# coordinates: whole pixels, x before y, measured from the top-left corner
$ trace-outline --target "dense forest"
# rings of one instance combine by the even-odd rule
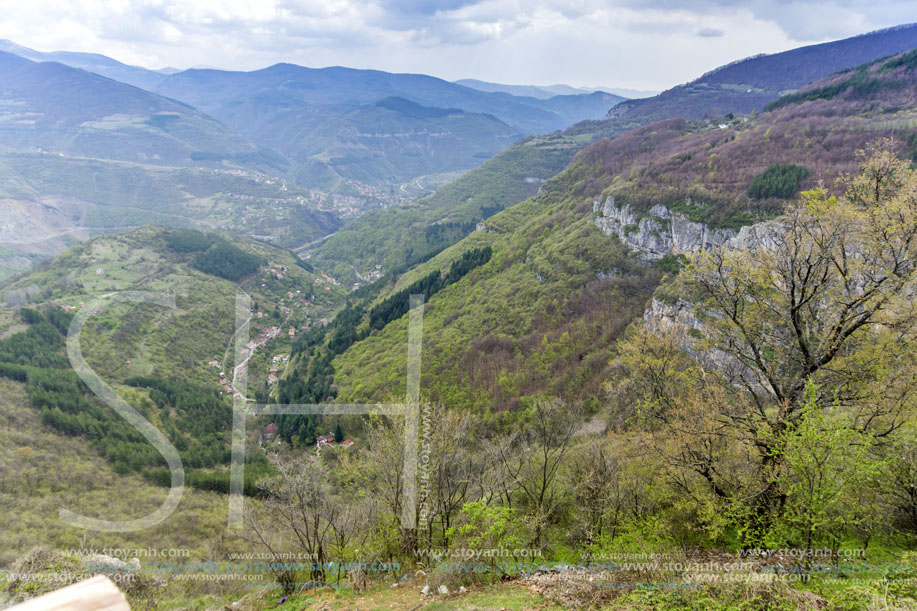
[[[192,267],[204,273],[212,275],[234,282],[257,272],[262,263],[259,257],[229,243],[225,238],[191,229],[176,229],[168,232],[164,239],[169,249],[180,254],[194,253],[191,263]]]
[[[389,323],[402,317],[408,312],[411,295],[420,294],[427,300],[442,289],[458,281],[472,270],[487,263],[493,254],[489,246],[464,252],[460,258],[452,263],[445,275],[437,269],[376,304],[367,311],[367,305],[384,286],[380,283],[369,287],[353,296],[350,303],[340,311],[327,328],[314,328],[302,336],[294,347],[294,356],[298,357],[300,364],[279,383],[277,391],[278,402],[290,404],[311,404],[332,400],[335,396],[333,358],[373,332],[383,328]],[[275,418],[280,438],[298,445],[314,443],[320,421],[318,417],[282,415]]]
[[[585,406],[542,395],[524,400],[512,428],[500,433],[479,419],[435,403],[424,405],[423,447],[429,458],[415,512],[416,529],[401,524],[405,502],[398,484],[406,446],[402,419],[391,424],[370,418],[364,425],[365,448],[344,460],[299,455],[280,466],[277,475],[263,482],[266,506],[284,530],[302,533],[296,514],[320,528],[291,548],[328,558],[341,556],[357,545],[368,560],[420,560],[439,550],[447,558],[428,567],[427,582],[453,589],[495,582],[537,565],[524,550],[538,549],[541,560],[577,562],[594,559],[671,557],[682,567],[714,558],[746,562],[755,575],[794,572],[797,586],[774,579],[766,590],[748,581],[715,578],[704,587],[656,591],[636,586],[645,579],[674,582],[693,578],[682,569],[659,563],[643,564],[613,577],[635,585],[624,593],[604,590],[583,577],[565,604],[584,609],[621,597],[633,603],[667,608],[768,609],[866,608],[876,589],[842,593],[830,581],[839,572],[868,575],[901,610],[917,599],[913,583],[917,514],[913,393],[917,323],[907,294],[917,281],[917,172],[888,151],[874,151],[838,199],[821,189],[806,191],[762,235],[761,249],[714,249],[683,263],[664,289],[692,301],[697,321],[636,320],[617,343],[605,380],[611,418],[606,435],[581,434]],[[449,550],[482,547],[506,550],[508,563],[486,559],[477,572],[449,559]],[[333,538],[316,533],[346,528],[341,507],[351,508],[359,524]],[[400,310],[403,297],[396,293],[377,316]],[[409,288],[420,291],[440,281],[438,271]],[[365,313],[353,308],[344,312],[349,325],[365,320]],[[319,567],[310,577],[321,582],[338,578]],[[315,498],[293,498],[292,490],[319,489]],[[477,252],[465,260],[469,266],[486,256]],[[277,541],[267,544],[272,553],[285,548]],[[896,559],[883,565],[874,558]]]
[[[792,199],[798,192],[800,183],[812,173],[807,168],[794,164],[782,164],[778,163],[771,166],[766,170],[753,178],[747,189],[747,193],[751,198],[759,200],[769,198]]]
[[[172,482],[162,456],[139,432],[94,396],[70,365],[64,350],[65,339],[72,315],[55,308],[42,311],[23,307],[19,317],[29,325],[27,329],[0,340],[0,375],[25,383],[31,405],[41,412],[41,421],[66,435],[85,437],[93,448],[109,461],[118,473],[136,472],[157,483],[167,486]],[[231,407],[218,390],[187,382],[165,380],[154,377],[126,379],[124,386],[147,391],[140,393],[123,393],[139,412],[161,430],[178,451],[186,468],[190,469],[187,479],[189,485],[228,493],[228,471],[212,471],[228,465],[230,457],[228,433],[232,419]],[[256,494],[255,481],[268,470],[263,455],[253,451],[247,460],[251,465],[246,481],[246,493]]]
[[[92,238],[6,282],[0,318],[0,494],[11,528],[0,530],[0,608],[101,571],[110,575],[135,609],[460,609],[674,611],[911,611],[917,606],[917,91],[916,25],[733,63],[659,95],[602,109],[606,93],[561,95],[524,111],[597,103],[593,119],[552,134],[526,137],[495,156],[467,139],[461,155],[486,162],[474,170],[367,183],[394,159],[365,157],[375,139],[425,168],[439,138],[452,139],[470,117],[503,130],[483,100],[513,99],[422,76],[281,64],[250,73],[195,69],[178,76],[117,64],[120,69],[197,94],[222,119],[99,75],[101,88],[133,98],[130,113],[101,113],[24,150],[0,150],[5,232],[38,202],[62,249],[96,215],[109,230],[134,221],[165,223]],[[65,64],[27,60],[0,43],[0,68],[10,79],[2,93],[43,121],[55,116],[47,95],[76,113],[51,76],[88,87],[98,77]],[[348,95],[346,73],[371,92],[359,106],[322,107],[359,131],[332,156],[271,152],[281,137],[307,147],[316,114],[296,100]],[[66,520],[66,506],[100,518],[144,514],[159,521],[135,530],[95,530]],[[118,172],[50,146],[100,143],[109,136],[119,141]],[[156,142],[195,138],[167,159],[130,148],[132,131]],[[167,460],[124,414],[125,402],[176,451]],[[422,104],[389,95],[395,81],[412,81],[416,95],[454,92]],[[98,374],[78,364],[70,333],[92,315],[80,343]],[[244,467],[243,499],[230,495],[230,473]],[[80,198],[90,183],[109,198],[104,206]],[[54,185],[84,185],[64,197],[26,176]],[[175,496],[176,453],[189,489]],[[186,177],[165,190],[147,175]],[[160,294],[155,304],[126,302],[140,292]],[[303,404],[346,415],[298,415]],[[243,150],[236,145],[258,136],[277,141]],[[102,379],[122,400],[120,407],[98,391]],[[477,110],[454,108],[466,95],[481,102]],[[342,87],[320,92],[318,76]],[[19,103],[22,88],[44,93]],[[464,18],[469,7],[436,16]]]

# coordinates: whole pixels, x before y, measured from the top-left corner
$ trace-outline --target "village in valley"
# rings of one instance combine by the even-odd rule
[[[323,448],[338,448],[347,449],[354,445],[354,441],[349,439],[336,439],[344,436],[339,430],[338,433],[330,432],[326,435],[320,435],[316,438],[315,447],[316,454],[320,454]],[[277,434],[278,428],[276,423],[271,422],[262,429],[259,439],[259,446],[264,447],[270,445],[280,445],[281,441]]]
[[[328,317],[321,317],[310,321],[308,313],[313,306],[312,300],[303,295],[302,289],[290,289],[279,300],[273,314],[260,310],[253,312],[250,321],[251,332],[258,335],[248,341],[240,351],[231,370],[227,372],[227,359],[231,358],[231,351],[227,351],[223,358],[214,357],[206,364],[217,372],[217,380],[223,394],[252,403],[251,392],[243,392],[238,383],[246,373],[247,386],[245,391],[260,390],[269,395],[282,377],[285,369],[290,362],[289,348],[299,334],[308,330],[312,324],[329,325]],[[353,440],[343,438],[343,433],[339,430],[316,437],[315,450],[317,454],[326,448],[348,448],[355,444]],[[261,447],[281,445],[276,422],[269,422],[258,434],[258,442]],[[286,267],[278,264],[272,264],[263,271],[261,287],[266,289],[271,282],[283,282],[287,273]],[[314,291],[340,286],[339,281],[320,271],[314,281]],[[380,265],[374,270],[360,280],[375,281],[383,276]],[[266,348],[270,357],[258,353]],[[284,322],[275,325],[278,315]],[[285,351],[276,352],[278,348]]]

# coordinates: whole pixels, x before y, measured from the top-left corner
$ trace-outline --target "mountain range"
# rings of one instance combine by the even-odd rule
[[[126,64],[100,54],[62,51],[48,52],[37,51],[8,40],[0,40],[0,51],[11,53],[38,62],[56,62],[72,67],[77,68],[145,89],[150,90],[166,76],[175,70],[157,71]]]
[[[597,92],[605,92],[624,97],[628,99],[650,97],[658,93],[658,91],[638,90],[622,88],[608,87],[587,88],[583,87],[573,87],[561,84],[544,86],[528,85],[510,85],[495,83],[473,79],[459,79],[454,83],[482,91],[495,92],[504,92],[514,95],[545,99],[560,95],[568,95],[585,94]]]
[[[463,228],[466,233],[489,215],[534,195],[542,182],[560,172],[577,152],[604,138],[613,139],[630,130],[673,117],[698,120],[717,125],[759,112],[784,93],[806,86],[809,82],[864,63],[917,47],[917,25],[909,24],[833,42],[804,47],[772,55],[762,55],[734,62],[686,84],[675,87],[650,98],[624,101],[616,105],[603,120],[580,122],[559,133],[523,140],[438,193],[405,207],[374,211],[345,225],[341,231],[316,247],[311,255],[314,259],[343,275],[350,264],[365,265],[381,263],[388,267],[400,267],[408,261],[428,257],[454,243]]]
[[[377,143],[397,139],[404,150],[424,150],[431,159],[461,153],[449,168],[435,168],[433,172],[400,171],[394,179],[403,181],[425,173],[469,168],[478,165],[514,140],[526,135],[557,130],[582,120],[599,118],[623,98],[601,92],[538,99],[497,92],[483,92],[425,75],[389,73],[338,67],[315,69],[288,64],[280,64],[252,72],[233,72],[214,70],[188,70],[168,76],[155,86],[155,92],[189,103],[240,131],[255,143],[281,152],[291,160],[291,175],[325,184],[338,178],[390,185],[392,169],[400,165],[388,158],[390,152],[362,141],[355,142],[353,137],[374,139]],[[416,113],[405,113],[406,106],[378,105],[379,100],[396,97],[426,108],[463,112],[461,122],[451,125],[418,125]],[[358,153],[362,169],[355,173],[352,153]],[[371,130],[360,127],[361,121],[364,126],[371,122],[375,127]],[[499,132],[497,143],[489,138]],[[474,126],[463,132],[463,125]]]
[[[124,83],[55,62],[35,62],[7,52],[0,52],[0,72],[3,76],[2,102],[4,111],[0,125],[0,145],[9,150],[42,150],[66,155],[170,165],[194,165],[210,156],[233,158],[249,157],[253,165],[257,164],[257,148],[244,138],[205,114],[189,106]]]
[[[188,104],[233,128],[256,146],[277,152],[285,158],[291,177],[325,189],[339,187],[341,179],[389,185],[428,174],[467,169],[479,164],[520,136],[562,129],[580,120],[599,118],[624,97],[596,91],[586,92],[571,90],[564,95],[528,97],[501,92],[485,92],[424,75],[396,74],[338,67],[314,69],[283,63],[260,70],[241,72],[206,69],[160,72],[123,64],[102,55],[64,52],[42,53],[2,40],[0,50],[39,62],[55,62],[102,75]],[[379,101],[397,97],[431,109],[449,110],[450,123],[417,123],[420,117]],[[200,149],[208,161],[234,161],[219,150]],[[377,146],[384,141],[402,144],[408,153],[399,157],[390,146]],[[431,166],[416,163],[418,151],[436,162]],[[376,131],[364,129],[371,122]]]
[[[322,217],[332,211],[339,218],[410,198],[480,164],[529,133],[554,130],[586,118],[598,118],[622,98],[600,92],[555,96],[545,99],[483,92],[424,75],[401,75],[341,68],[311,69],[284,63],[254,72],[231,72],[207,69],[154,71],[124,64],[99,54],[35,51],[8,41],[0,41],[0,152],[1,197],[7,198],[0,235],[0,276],[26,268],[35,258],[58,252],[74,240],[147,221],[176,225],[247,227],[241,230],[285,246],[297,246],[322,237],[341,223]]]
[[[404,392],[398,355],[406,334],[407,316],[378,314],[407,290],[415,291],[432,277],[448,278],[426,294],[423,389],[425,395],[500,426],[513,419],[523,398],[545,393],[594,406],[601,404],[613,347],[630,323],[643,317],[648,303],[677,305],[679,298],[666,292],[681,265],[680,256],[693,254],[713,241],[737,236],[741,228],[773,217],[801,190],[855,169],[859,151],[878,138],[891,138],[899,156],[917,158],[912,130],[917,121],[917,55],[916,51],[862,65],[813,83],[750,119],[718,124],[672,118],[589,144],[530,198],[489,216],[465,236],[455,230],[451,247],[397,271],[384,266],[385,278],[349,294],[338,283],[287,253],[245,239],[237,245],[262,260],[257,272],[236,281],[255,295],[256,308],[272,312],[264,318],[300,329],[306,321],[319,331],[282,345],[292,352],[290,366],[279,385],[284,401],[383,402]],[[145,228],[80,244],[33,274],[19,278],[5,289],[6,302],[44,307],[75,304],[115,290],[160,288],[175,283],[214,283],[222,270],[200,272],[194,249],[213,250],[222,242],[213,233],[199,247],[190,236],[177,243],[173,230]],[[221,341],[207,340],[217,329],[159,336],[138,353],[119,338],[149,327],[149,311],[127,310],[113,323],[93,327],[94,345],[117,356],[97,363],[110,376],[121,377],[165,369],[155,360],[170,353],[156,342],[193,342],[179,349],[185,360],[168,362],[202,381],[209,375],[206,359],[228,340],[229,329],[220,327]],[[775,164],[795,164],[806,171],[786,193],[751,194],[749,186]],[[181,318],[158,322],[169,325],[204,318],[208,308],[227,309],[229,285],[221,283],[220,304],[202,288],[187,295]],[[326,329],[314,323],[345,303],[349,304]],[[252,389],[270,394],[270,382],[252,379]],[[441,210],[433,197],[431,211]],[[333,358],[319,358],[325,349]]]
[[[35,547],[182,545],[194,559],[250,552],[253,540],[226,531],[225,508],[239,416],[246,422],[243,492],[251,528],[274,560],[279,544],[352,558],[371,547],[372,558],[410,563],[409,573],[352,594],[358,606],[377,608],[380,594],[416,609],[421,583],[467,608],[493,584],[520,591],[513,608],[778,608],[909,608],[913,600],[913,524],[901,520],[914,508],[913,359],[882,360],[907,344],[915,324],[860,319],[866,300],[844,302],[859,258],[878,260],[875,287],[913,270],[914,193],[848,217],[871,229],[872,218],[892,218],[891,249],[856,250],[854,222],[832,224],[844,177],[861,168],[866,151],[880,143],[889,172],[863,190],[879,201],[884,177],[917,179],[917,25],[908,25],[848,39],[735,62],[648,99],[619,101],[605,92],[544,97],[482,91],[426,76],[280,64],[250,73],[199,69],[160,74],[87,54],[38,54],[8,44],[0,54],[0,262],[9,276],[0,285],[0,481],[13,526],[0,532],[3,565]],[[820,412],[814,383],[799,421],[775,439],[760,431],[791,402],[741,399],[766,395],[723,379],[682,403],[665,404],[720,376],[676,342],[668,352],[651,330],[677,328],[693,340],[717,339],[703,330],[776,298],[788,284],[834,274],[841,280],[790,305],[818,325],[822,305],[836,299],[843,318],[879,329],[848,352],[837,345],[837,363],[854,373]],[[575,586],[518,587],[496,574],[479,583],[414,551],[460,551],[530,547],[558,565],[596,553],[672,554],[680,569],[616,571],[614,579],[641,581],[607,597],[584,579]],[[94,371],[158,430],[184,462],[188,495],[174,515],[151,531],[86,533],[57,521],[61,503],[81,503],[81,511],[107,516],[129,498],[135,513],[155,508],[173,479],[153,447],[82,385],[65,351],[74,311],[94,311],[79,340]],[[751,545],[814,545],[815,526],[824,515],[841,516],[821,540],[835,560],[847,539],[896,568],[870,587],[832,571],[829,586],[802,555],[791,565],[807,571],[797,590],[779,580],[722,586],[703,573],[701,591],[646,591],[646,577],[688,584],[690,565],[752,564]],[[773,280],[772,270],[736,265],[761,290],[746,294],[724,281],[727,316],[697,308],[683,283],[692,257],[730,243],[749,253],[806,189],[821,189],[806,213],[822,215],[811,240],[788,241],[802,273]],[[422,315],[420,460],[430,481],[428,529],[402,527],[407,418],[355,414],[354,404],[388,408],[409,393],[404,357],[418,313]],[[199,607],[301,608],[319,595],[282,591],[291,578],[285,568],[268,594],[171,582],[178,609],[199,595]],[[757,543],[744,526],[756,520],[756,471],[784,451],[779,481],[798,510]],[[55,558],[42,549],[21,559],[3,591],[30,597],[48,586],[24,578]],[[872,404],[888,401],[891,417],[856,449],[849,424],[872,420]],[[258,413],[258,405],[340,405],[345,416]],[[784,343],[792,322],[752,309],[765,323],[745,333]],[[175,308],[117,301],[125,290],[173,295]],[[815,473],[831,475],[814,518],[803,498]],[[862,517],[844,513],[864,483],[875,487]],[[753,360],[779,373],[788,363],[778,352],[756,351]],[[789,560],[776,551],[754,568],[756,578]],[[164,597],[153,584],[133,599],[151,608]],[[910,315],[907,301],[877,290],[877,300]],[[276,541],[259,526],[273,511],[281,517]],[[316,581],[343,583],[340,562]],[[895,528],[880,532],[878,523],[894,513]],[[563,590],[550,606],[539,596]],[[554,565],[534,578],[562,573]],[[339,605],[350,592],[328,594]],[[423,307],[407,313],[418,293]],[[844,255],[821,260],[812,251]]]

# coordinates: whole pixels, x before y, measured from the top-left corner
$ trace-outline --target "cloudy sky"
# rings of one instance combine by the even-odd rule
[[[125,62],[154,68],[204,65],[229,69],[253,69],[284,61],[315,67],[335,65],[430,74],[448,79],[473,78],[515,84],[564,84],[659,90],[683,82],[724,63],[758,53],[779,51],[811,43],[841,38],[888,26],[917,21],[915,0],[631,0],[70,0],[0,0],[0,37],[43,51],[63,50],[100,52]]]

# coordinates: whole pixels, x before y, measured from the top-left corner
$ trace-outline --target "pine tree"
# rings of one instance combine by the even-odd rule
[[[344,433],[340,423],[341,422],[337,422],[335,426],[334,433],[333,432],[334,437],[334,441],[338,443],[342,442],[344,439]]]

